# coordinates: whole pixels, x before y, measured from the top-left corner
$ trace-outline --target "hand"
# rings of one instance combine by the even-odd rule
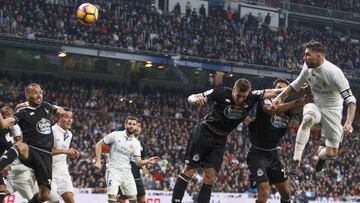
[[[345,123],[343,127],[343,131],[344,135],[347,135],[352,133],[353,132],[353,128],[351,124]]]
[[[273,108],[277,108],[275,107],[283,103],[284,101],[283,102],[284,99],[279,95],[272,101],[271,108],[275,109]]]
[[[202,96],[198,96],[200,97],[197,97],[195,103],[201,106],[207,103],[207,98]]]
[[[149,163],[154,164],[159,162],[160,160],[160,159],[157,155],[156,157],[152,157],[148,159]]]
[[[100,172],[101,168],[102,168],[101,163],[100,161],[96,161],[95,165],[93,166],[95,166],[95,170],[97,173]]]
[[[72,158],[78,158],[80,154],[81,153],[77,150],[73,148],[69,148],[71,149],[68,149],[67,154]]]

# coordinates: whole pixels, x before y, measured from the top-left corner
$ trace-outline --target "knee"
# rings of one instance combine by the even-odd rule
[[[304,117],[303,115],[302,128],[310,128],[314,125],[315,121],[315,116],[311,114],[305,114]]]
[[[186,164],[182,173],[187,176],[187,177],[192,178],[195,173],[196,173],[197,169],[198,168],[191,166],[187,165]]]
[[[288,189],[284,191],[283,192],[281,195],[281,199],[284,200],[289,200],[291,198],[291,194],[290,189]]]
[[[258,197],[259,201],[264,202],[266,202],[268,198],[269,198],[271,193],[271,189],[269,184],[260,184],[258,187]]]
[[[39,191],[39,199],[44,202],[48,200],[50,196],[50,189],[47,187],[42,187]]]
[[[216,178],[216,174],[217,174],[214,168],[213,170],[209,170],[204,172],[203,183],[207,184],[208,185],[213,185],[214,181],[215,183]]]
[[[15,146],[19,149],[20,155],[24,155],[23,156],[27,154],[29,150],[28,145],[24,143],[20,142],[16,143]]]

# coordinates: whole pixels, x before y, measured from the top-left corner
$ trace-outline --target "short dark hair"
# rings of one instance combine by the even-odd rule
[[[250,90],[251,89],[251,85],[250,81],[244,78],[241,78],[239,79],[235,82],[234,88],[238,91],[236,92],[246,92]]]
[[[276,79],[273,83],[273,88],[275,88],[278,83],[284,83],[288,85],[290,84],[288,80],[281,78]]]
[[[139,122],[139,119],[137,117],[133,116],[128,116],[125,121],[125,125],[129,120],[136,120],[134,121]]]
[[[326,46],[321,43],[320,42],[315,40],[313,40],[309,41],[309,42],[305,44],[305,47],[311,50],[312,51],[321,53],[325,55],[326,53]]]
[[[30,89],[31,88],[35,86],[39,86],[42,90],[42,88],[39,84],[35,83],[31,83],[25,87],[25,92],[27,93]]]
[[[0,109],[0,114],[1,112],[2,116],[5,116],[5,113],[10,112],[11,115],[13,113],[13,109],[12,108],[8,106],[5,106]]]

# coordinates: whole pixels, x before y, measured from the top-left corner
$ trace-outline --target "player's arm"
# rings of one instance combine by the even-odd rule
[[[343,128],[344,132],[345,135],[349,134],[353,132],[353,129],[352,124],[354,120],[356,109],[356,99],[352,93],[351,89],[350,88],[349,83],[342,71],[339,69],[333,73],[333,79],[335,83],[336,87],[337,86],[341,96],[346,104],[347,108],[347,114],[346,121]]]
[[[160,158],[158,156],[152,157],[148,159],[144,159],[144,161],[141,157],[141,156],[134,155],[135,163],[138,167],[141,167],[148,164],[154,164],[159,162]]]
[[[293,113],[296,112],[300,112],[302,109],[303,108],[305,99],[304,98],[300,98],[289,102],[283,103],[278,105],[273,108],[271,108],[271,101],[269,100],[265,100],[262,108],[264,112],[268,112],[266,113],[273,115],[284,113],[290,110],[291,109]]]
[[[280,89],[265,89],[263,95],[262,99],[263,98],[264,99],[268,99],[273,98],[279,95],[284,89],[284,88]]]
[[[305,72],[307,69],[308,68],[304,65],[300,74],[293,82],[289,85],[273,100],[272,104],[272,108],[275,108],[275,106],[280,104],[284,102],[285,98],[286,98],[290,95],[296,92],[299,92],[306,82]]]
[[[16,125],[11,126],[10,129],[11,136],[12,136],[14,140],[14,144],[18,143],[19,142],[23,142],[23,137],[22,132],[19,126],[19,125],[16,124]]]
[[[0,112],[0,128],[5,129],[10,127],[11,126],[15,125],[17,121],[16,120],[14,117],[11,117],[4,119],[2,115],[1,114]]]
[[[101,139],[100,141],[96,143],[95,150],[96,159],[95,166],[96,169],[99,170],[102,168],[101,163],[101,155],[102,147],[105,143],[104,144],[104,139]]]
[[[207,103],[211,100],[215,100],[214,99],[219,92],[220,89],[219,88],[215,88],[198,94],[193,94],[188,97],[188,102],[191,104],[197,104],[201,106]]]
[[[73,148],[68,148],[70,149],[64,149],[66,150],[60,149],[53,149],[52,152],[53,155],[65,154],[70,156],[72,157],[76,157],[80,154],[79,151]]]

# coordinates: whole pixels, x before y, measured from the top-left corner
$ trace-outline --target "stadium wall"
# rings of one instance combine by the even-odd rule
[[[255,203],[255,198],[248,197],[248,194],[234,193],[213,193],[212,196],[211,203],[232,203],[236,202],[247,203]],[[147,190],[146,198],[146,203],[167,203],[171,202],[171,198],[172,192],[168,191]],[[107,194],[95,194],[79,193],[75,195],[75,202],[80,203],[92,203],[107,202]],[[7,197],[4,201],[4,203],[20,203],[27,202],[27,200],[23,199],[18,193],[14,193],[16,194]],[[340,201],[309,201],[309,203],[324,203],[328,202],[337,203],[351,203],[351,201],[344,202]],[[183,199],[182,203],[193,203],[192,197],[186,194]],[[267,203],[278,203],[280,199],[270,199]]]

